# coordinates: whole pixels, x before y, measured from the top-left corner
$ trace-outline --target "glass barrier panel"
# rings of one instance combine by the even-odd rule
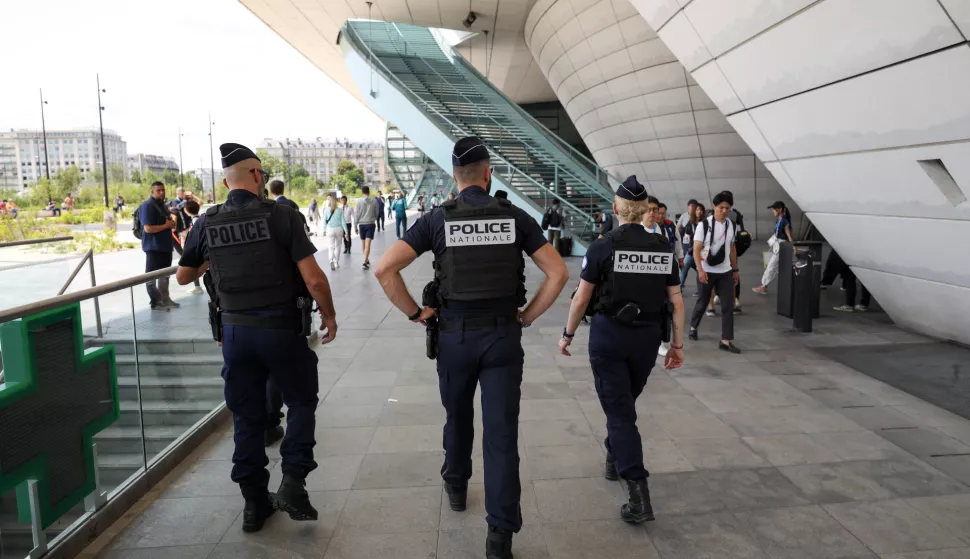
[[[30,523],[22,523],[18,520],[16,491],[12,489],[0,495],[0,559],[23,559],[33,548],[31,527]]]

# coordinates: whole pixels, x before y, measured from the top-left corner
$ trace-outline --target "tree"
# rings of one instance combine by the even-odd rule
[[[118,163],[114,163],[109,165],[108,166],[108,175],[111,183],[123,183],[125,180],[125,168],[124,164]]]
[[[149,170],[142,175],[142,179],[141,184],[146,186],[150,185],[155,182],[161,179],[153,171]]]
[[[342,190],[344,195],[350,196],[356,193],[359,186],[345,175],[341,174],[335,174],[330,176],[326,187],[330,190]]]
[[[53,178],[53,181],[59,191],[64,192],[63,197],[70,193],[74,192],[83,180],[82,174],[80,170],[77,166],[73,165],[66,169],[62,169],[56,172]]]
[[[292,171],[292,179],[304,177],[309,177],[309,172],[301,165],[297,165]]]
[[[355,167],[343,175],[352,181],[358,186],[362,186],[364,181],[364,177],[362,171],[358,168]]]
[[[183,182],[178,183],[185,186],[183,187],[188,191],[193,192],[197,192],[201,190],[202,186],[202,180],[196,176],[194,170],[182,175]]]
[[[142,179],[140,171],[136,169],[132,171],[132,173],[130,179],[132,183],[138,184],[142,183]]]
[[[165,169],[162,176],[162,181],[167,185],[172,185],[178,183],[179,176],[177,172],[171,169]]]
[[[264,149],[258,149],[256,153],[260,160],[264,171],[271,177],[281,177],[288,178],[290,175],[290,167],[285,161],[277,157],[271,155]]]
[[[337,174],[346,174],[353,169],[357,168],[355,164],[351,160],[344,159],[339,162],[337,168]]]

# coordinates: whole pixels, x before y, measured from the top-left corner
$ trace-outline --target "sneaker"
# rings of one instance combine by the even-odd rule
[[[768,295],[768,293],[765,287],[763,286],[757,286],[759,287],[752,288],[752,291],[758,294],[763,295]]]
[[[739,304],[739,306],[735,306],[733,309],[733,314],[738,315],[742,314],[742,308]]]
[[[204,293],[203,289],[199,286],[193,286],[192,288],[187,290],[187,294],[198,295]]]
[[[169,312],[171,308],[167,306],[162,304],[158,304],[150,308],[154,312]]]
[[[832,308],[836,311],[845,312],[852,312],[854,311],[854,307],[850,305],[847,305],[843,304]]]
[[[727,351],[734,354],[740,354],[741,350],[735,346],[730,341],[726,344],[720,341],[718,346],[719,350]]]
[[[177,303],[173,301],[168,301],[168,302],[164,304],[170,308],[179,308],[181,307],[180,303]]]
[[[718,305],[720,303],[720,299],[718,295],[715,295],[713,302],[714,305]]]
[[[369,262],[364,262],[362,266],[362,269],[367,270],[369,270],[370,266]]]
[[[698,331],[695,329],[690,329],[689,331],[688,338],[691,340],[697,341],[698,339]]]
[[[699,291],[693,293],[693,295],[691,296],[696,298],[700,296],[700,292]]]
[[[855,311],[860,312],[868,312],[868,306],[859,304],[861,305],[855,305]]]
[[[716,314],[714,308],[708,308],[705,313],[706,316],[711,317],[716,316]]]
[[[333,272],[336,268],[336,266],[335,262],[330,262],[330,267]]]

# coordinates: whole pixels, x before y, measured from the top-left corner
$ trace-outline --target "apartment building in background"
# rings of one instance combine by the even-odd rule
[[[179,174],[179,166],[175,158],[158,155],[146,154],[132,154],[127,157],[126,167],[126,171],[128,178],[136,169],[141,175],[149,171],[160,177],[167,169]]]
[[[282,141],[266,138],[258,147],[266,150],[268,154],[282,159],[292,166],[302,165],[312,177],[325,181],[332,175],[336,173],[339,162],[346,159],[351,161],[363,172],[365,185],[383,188],[393,182],[386,164],[383,144],[379,142],[365,142],[336,139],[330,142],[318,136],[314,141],[304,141],[298,138],[294,140],[288,138]]]
[[[60,170],[75,166],[80,169],[85,182],[94,182],[94,170],[101,168],[102,160],[100,134],[98,128],[67,130],[49,130],[46,134],[46,150],[43,131],[19,129],[0,133],[0,188],[22,191],[47,175],[47,165],[49,161],[51,177]],[[106,129],[104,136],[108,167],[117,163],[123,166],[127,165],[127,145],[118,133]]]

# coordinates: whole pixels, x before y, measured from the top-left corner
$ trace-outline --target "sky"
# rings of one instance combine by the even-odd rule
[[[254,148],[265,138],[347,138],[357,140],[384,140],[384,121],[351,96],[235,0],[0,0],[0,57],[4,60],[0,90],[0,130],[40,129],[39,88],[43,89],[47,130],[98,127],[96,74],[100,74],[105,128],[121,133],[129,154],[146,153],[178,157],[181,126],[184,168],[209,167],[208,111],[212,114],[216,167],[219,143],[238,142]]]

